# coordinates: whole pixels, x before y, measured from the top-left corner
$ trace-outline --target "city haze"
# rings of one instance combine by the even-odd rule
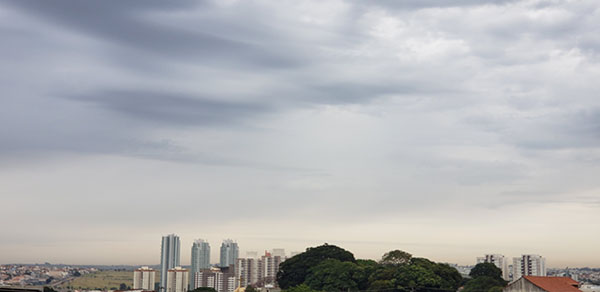
[[[0,190],[4,222],[0,239],[0,263],[159,264],[161,236],[175,232],[181,238],[181,264],[189,265],[191,244],[197,237],[211,242],[212,262],[217,262],[221,240],[228,238],[238,241],[240,253],[285,248],[287,253],[326,243],[340,245],[360,258],[378,259],[388,250],[399,249],[440,262],[474,264],[476,256],[496,252],[510,258],[529,253],[544,255],[549,267],[600,267],[600,98],[600,40],[600,4],[596,1],[329,1],[92,1],[15,1],[0,2]]]

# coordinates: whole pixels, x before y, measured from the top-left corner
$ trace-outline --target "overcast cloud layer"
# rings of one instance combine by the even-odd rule
[[[397,248],[438,261],[473,264],[476,256],[491,252],[514,256],[531,252],[547,256],[549,266],[600,266],[600,97],[600,3],[596,1],[433,1],[44,1],[14,0],[0,3],[0,192],[4,222],[0,239],[0,263],[49,261],[79,264],[158,264],[161,236],[172,232],[182,236],[183,264],[189,263],[189,247],[195,237],[210,240],[215,262],[220,239],[235,238],[243,251],[284,247],[290,252],[326,242],[341,245],[363,258],[378,258],[386,251]]]

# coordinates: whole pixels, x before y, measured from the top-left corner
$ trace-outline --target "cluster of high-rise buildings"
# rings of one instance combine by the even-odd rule
[[[477,257],[477,263],[492,263],[502,270],[502,275],[505,280],[510,281],[516,280],[524,276],[547,276],[545,258],[539,255],[531,254],[524,254],[519,257],[515,257],[512,259],[512,263],[508,263],[507,259],[504,255],[498,254],[487,254],[482,257]]]
[[[249,252],[246,258],[239,258],[239,248],[237,242],[230,239],[223,240],[220,250],[220,257],[218,265],[214,266],[210,264],[211,247],[207,241],[200,239],[194,241],[191,248],[191,264],[190,269],[183,269],[180,264],[180,240],[177,235],[172,234],[162,237],[160,273],[160,280],[157,288],[155,285],[154,270],[147,267],[142,267],[134,271],[134,289],[153,290],[160,292],[184,292],[201,287],[208,287],[213,288],[219,292],[232,292],[238,287],[244,287],[251,285],[258,287],[268,287],[276,285],[276,276],[280,265],[286,258],[284,249],[273,249],[271,253],[266,251],[260,258],[256,252]]]

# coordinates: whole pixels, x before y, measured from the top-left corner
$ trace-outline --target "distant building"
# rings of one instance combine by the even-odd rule
[[[195,281],[193,287],[194,289],[200,287],[209,287],[214,289],[219,292],[233,292],[238,286],[236,282],[236,278],[233,272],[233,266],[225,268],[214,268],[200,271],[196,273],[194,277]]]
[[[275,256],[265,251],[265,255],[261,257],[262,261],[262,282],[264,286],[271,285],[276,286],[276,276],[279,270],[279,266],[283,260],[282,256]]]
[[[256,285],[262,277],[261,278],[262,264],[262,260],[255,258],[239,258],[235,266],[235,275],[238,282],[241,287],[246,287],[249,285]]]
[[[235,264],[239,256],[239,248],[237,243],[230,239],[225,239],[227,240],[224,240],[221,246],[220,253],[220,267],[228,267]]]
[[[285,249],[281,248],[276,248],[271,250],[273,251],[271,252],[272,256],[278,256],[282,259],[284,259],[286,258]]]
[[[517,280],[524,276],[547,276],[545,262],[545,258],[539,255],[530,254],[526,254],[519,257],[513,258],[513,264],[512,279]]]
[[[276,276],[279,270],[279,266],[283,260],[280,256],[274,256],[265,250],[265,254],[259,259],[250,258],[238,259],[235,268],[235,274],[237,281],[241,287],[245,287],[251,285],[258,287],[276,287]]]
[[[175,267],[174,269],[169,269],[168,272],[166,284],[166,292],[187,292],[189,284],[188,279],[189,281],[189,270],[179,267]]]
[[[168,271],[180,265],[180,241],[179,237],[173,234],[162,237],[161,262],[160,268],[161,276],[160,281],[159,292],[166,292],[166,288]]]
[[[198,271],[210,268],[210,247],[209,243],[201,239],[197,239],[193,244],[191,250],[191,264],[190,283],[192,286],[195,281],[193,278]]]
[[[582,292],[579,288],[579,283],[571,278],[565,277],[530,276],[524,276],[511,283],[503,289],[503,292]]]
[[[141,267],[141,268],[134,270],[133,283],[133,289],[135,290],[139,289],[149,291],[153,291],[155,288],[155,270],[148,267]]]
[[[482,257],[477,257],[477,263],[491,263],[497,266],[502,272],[502,278],[505,280],[509,281],[510,279],[510,274],[507,261],[504,255],[498,254],[487,254]]]
[[[460,266],[457,264],[453,264],[449,263],[449,267],[450,266],[454,268],[464,277],[469,277],[469,276],[471,269],[475,266],[466,265],[468,266]]]

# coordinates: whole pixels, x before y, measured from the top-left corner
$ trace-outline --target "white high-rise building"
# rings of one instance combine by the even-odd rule
[[[160,281],[159,292],[166,292],[167,276],[169,270],[174,268],[180,265],[180,240],[178,236],[173,234],[162,237],[161,262],[160,271],[161,275]]]
[[[138,269],[134,270],[133,283],[133,289],[139,289],[149,291],[153,291],[155,288],[155,270],[146,266]]]
[[[176,267],[168,270],[166,285],[166,292],[187,292],[189,283],[188,282],[189,278],[189,274],[188,270],[180,267]]]
[[[237,243],[230,239],[225,239],[227,240],[223,240],[220,251],[220,267],[227,267],[231,265],[235,265],[236,262],[239,256],[239,248]]]
[[[510,279],[510,275],[508,268],[508,263],[504,255],[496,254],[487,254],[483,256],[485,257],[477,257],[477,263],[491,263],[497,266],[502,272],[502,278],[505,280],[509,281]]]
[[[545,262],[545,258],[539,255],[530,254],[526,254],[519,257],[513,258],[513,280],[517,280],[523,276],[547,276]]]
[[[190,278],[190,284],[196,283],[193,277],[201,270],[210,268],[210,247],[209,243],[201,239],[197,239],[193,244],[191,250],[191,271],[190,275],[192,278]]]

